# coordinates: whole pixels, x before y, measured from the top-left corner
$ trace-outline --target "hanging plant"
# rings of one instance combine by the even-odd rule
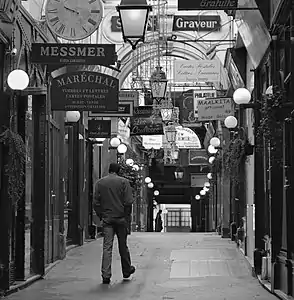
[[[130,166],[125,163],[125,161],[121,161],[120,164],[121,167],[119,175],[129,180],[131,186],[135,191],[139,189],[141,185],[141,177],[138,171],[135,170]]]
[[[211,171],[214,174],[220,174],[222,169],[222,159],[221,155],[216,154],[215,157],[215,158],[212,164]]]
[[[286,95],[284,90],[277,90],[271,95],[264,95],[259,103],[260,107],[260,120],[255,133],[257,150],[260,151],[264,151],[264,146],[268,145],[271,151],[271,157],[273,162],[279,163],[281,162],[283,155],[282,156],[283,123],[279,115],[282,110],[281,105],[286,102]]]
[[[25,144],[22,138],[19,134],[14,132],[10,129],[6,129],[3,133],[0,134],[0,141],[4,146],[8,147],[7,163],[5,165],[5,175],[8,176],[8,195],[13,204],[17,205],[18,202],[23,195],[25,187],[25,175],[24,171],[26,160],[26,149]]]
[[[245,162],[246,158],[246,146],[248,142],[239,137],[237,137],[233,139],[229,141],[229,142],[226,146],[223,151],[223,162],[224,172],[231,177],[231,179],[237,186],[240,182],[240,166]]]

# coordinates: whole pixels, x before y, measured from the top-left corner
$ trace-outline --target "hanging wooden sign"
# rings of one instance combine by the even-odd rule
[[[75,72],[62,74],[53,79],[51,85],[51,109],[59,111],[70,111],[70,110],[99,112],[106,111],[118,111],[118,104],[119,82],[117,78],[101,73],[89,71],[77,71]]]

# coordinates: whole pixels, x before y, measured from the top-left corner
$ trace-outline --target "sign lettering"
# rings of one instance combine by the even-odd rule
[[[96,65],[102,65],[107,66],[112,65],[115,63],[117,56],[115,50],[115,45],[109,44],[66,44],[51,44],[33,43],[32,46],[31,57],[32,63],[45,64],[73,64]]]
[[[91,138],[109,138],[111,135],[111,120],[89,120],[88,123],[88,137]]]
[[[77,71],[70,73],[66,73],[56,77],[52,80],[51,89],[51,96],[52,110],[58,110],[65,111],[69,110],[88,111],[94,111],[98,112],[105,111],[118,111],[118,96],[119,82],[117,78],[97,72],[85,71]]]
[[[221,27],[221,19],[219,15],[211,16],[200,15],[196,16],[184,15],[183,16],[177,15],[178,16],[174,16],[173,23],[173,31],[219,31]]]
[[[89,113],[89,117],[129,117],[133,116],[133,113],[134,105],[133,101],[124,101],[123,103],[119,103],[117,112],[110,111],[98,112],[94,112],[90,111]]]
[[[121,32],[121,21],[119,17],[120,16],[112,16],[111,19],[111,31],[114,32]],[[149,16],[147,24],[147,26],[146,30],[149,31],[153,31],[157,30],[157,20],[156,16]]]
[[[178,0],[178,10],[228,10],[232,10],[237,9],[238,5],[238,0],[192,0],[194,1],[188,0]]]
[[[232,99],[230,98],[207,98],[205,99],[199,99],[198,102],[198,117],[199,121],[223,120],[228,116],[233,115],[233,106]]]

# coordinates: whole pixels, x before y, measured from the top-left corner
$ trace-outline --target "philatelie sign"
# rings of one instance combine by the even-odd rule
[[[178,10],[228,10],[232,10],[237,9],[238,5],[238,0],[178,0]]]
[[[216,31],[220,30],[221,26],[221,19],[219,15],[199,15],[195,16],[187,15],[175,15],[173,21],[173,31]]]
[[[31,60],[32,63],[45,64],[72,64],[95,65],[102,65],[107,66],[115,64],[117,59],[117,55],[115,49],[115,45],[111,44],[52,44],[32,43]]]
[[[174,60],[174,75],[175,81],[180,82],[220,82],[220,62],[216,60]]]
[[[88,137],[91,138],[109,138],[111,135],[111,120],[89,120],[88,123]]]
[[[76,71],[78,72],[66,73],[61,75],[53,79],[51,85],[51,102],[52,110],[58,110],[65,111],[69,110],[101,112],[102,111],[118,111],[118,103],[119,81],[117,78],[97,72],[87,71]]]
[[[203,121],[223,120],[227,117],[234,114],[232,98],[207,98],[205,99],[199,99],[198,102],[198,118],[200,122]]]

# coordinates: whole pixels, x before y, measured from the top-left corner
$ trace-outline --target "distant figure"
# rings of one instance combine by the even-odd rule
[[[103,251],[101,271],[102,275],[103,284],[109,284],[111,277],[112,252],[114,237],[117,234],[119,251],[121,259],[122,274],[124,279],[128,279],[135,271],[135,267],[131,265],[131,260],[129,250],[127,245],[128,225],[127,221],[130,217],[133,201],[132,190],[129,181],[122,177],[118,176],[121,167],[116,163],[111,163],[109,167],[109,174],[96,182],[94,194],[94,209],[97,215],[102,220],[103,234]]]
[[[155,231],[157,232],[161,232],[163,228],[162,224],[162,220],[161,213],[162,215],[162,210],[160,209],[157,214],[155,221]]]

